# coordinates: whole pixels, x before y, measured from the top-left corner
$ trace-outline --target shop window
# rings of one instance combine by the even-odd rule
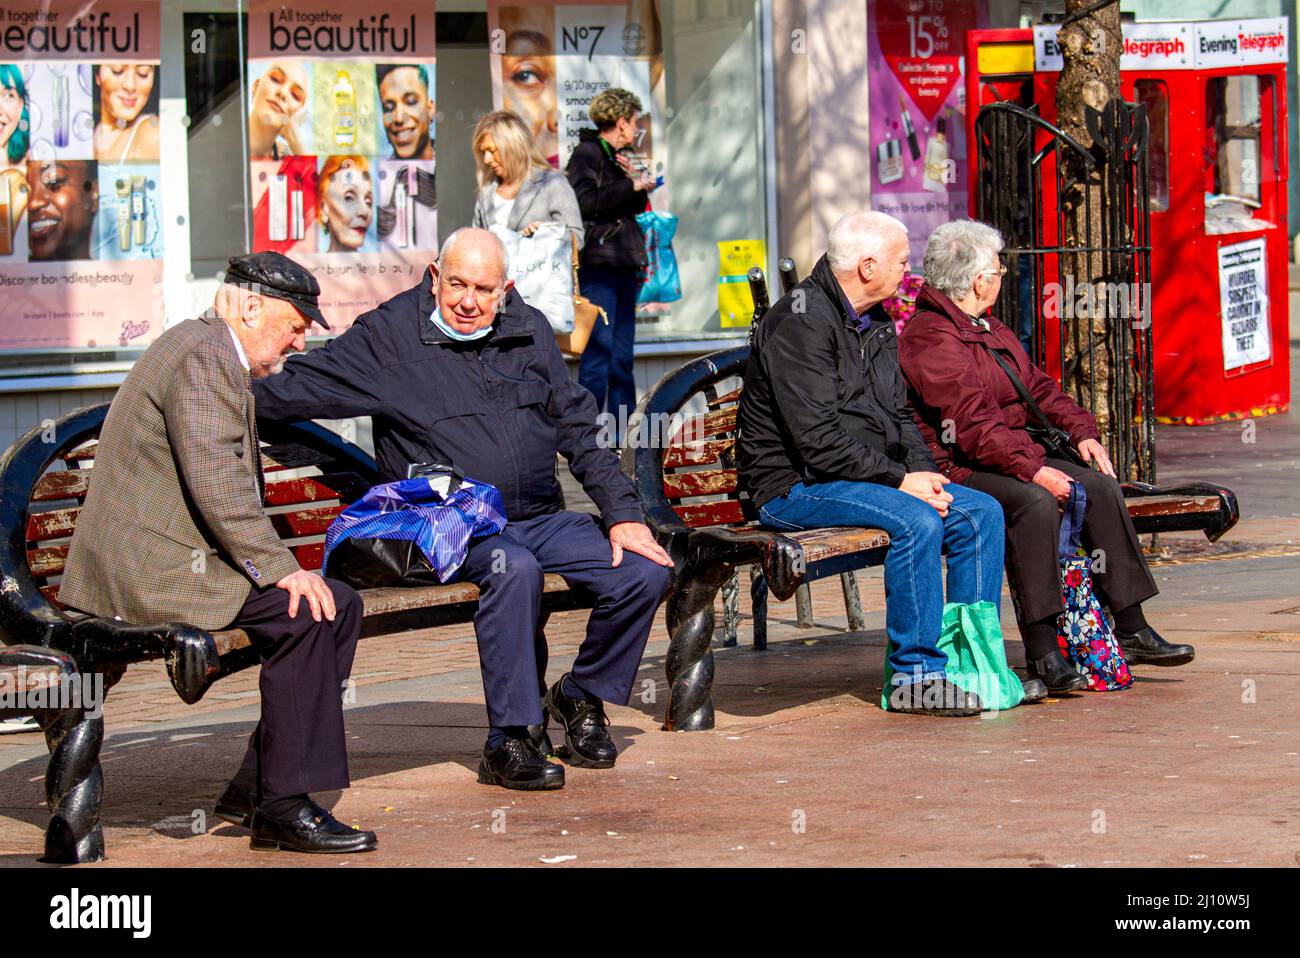
[[[1220,234],[1262,228],[1270,224],[1261,212],[1261,185],[1264,180],[1266,151],[1270,168],[1273,154],[1272,144],[1265,141],[1264,112],[1271,114],[1272,85],[1268,79],[1257,76],[1213,77],[1207,82],[1205,176],[1207,233]],[[1269,102],[1269,109],[1265,111],[1265,97]]]
[[[1149,207],[1152,212],[1163,212],[1169,210],[1169,99],[1167,83],[1156,80],[1138,80],[1135,84],[1135,99],[1146,108],[1149,129],[1148,144],[1148,173]]]

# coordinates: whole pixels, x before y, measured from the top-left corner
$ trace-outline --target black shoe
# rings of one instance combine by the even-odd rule
[[[477,781],[482,784],[497,785],[508,789],[523,790],[549,790],[563,788],[565,775],[563,766],[547,760],[531,738],[507,738],[501,747],[493,749],[485,745],[479,767]]]
[[[1036,659],[1027,659],[1027,667],[1031,678],[1041,679],[1051,693],[1061,693],[1082,690],[1088,687],[1088,678],[1075,669],[1061,652],[1051,652],[1046,656]]]
[[[228,823],[246,828],[250,827],[252,817],[257,804],[254,794],[245,788],[237,775],[226,787],[218,799],[214,811],[215,815]]]
[[[256,850],[285,850],[312,853],[348,853],[374,850],[378,846],[375,832],[362,831],[343,825],[326,810],[311,800],[302,803],[290,821],[271,818],[259,809],[252,812],[250,848]]]
[[[1144,664],[1169,667],[1184,665],[1193,661],[1195,654],[1194,647],[1188,644],[1172,644],[1163,640],[1152,627],[1148,626],[1133,634],[1127,634],[1117,631],[1115,634],[1122,653],[1129,664]]]
[[[982,709],[982,704],[977,694],[967,692],[945,678],[924,680],[910,684],[897,686],[891,692],[889,700],[889,711],[914,714],[954,717],[977,715]]]
[[[1048,688],[1042,680],[1037,678],[1022,679],[1023,694],[1021,704],[1030,704],[1039,702],[1046,698],[1049,692]]]
[[[562,689],[563,677],[548,689],[544,702],[547,714],[556,718],[564,729],[564,745],[556,752],[562,760],[571,765],[587,768],[609,768],[615,765],[618,750],[610,738],[608,730],[609,721],[600,701],[586,698],[575,699],[568,696]]]

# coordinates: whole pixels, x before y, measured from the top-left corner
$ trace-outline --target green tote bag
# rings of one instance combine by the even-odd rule
[[[949,680],[965,691],[979,695],[985,711],[1004,710],[1020,705],[1025,691],[1020,680],[1007,664],[997,608],[991,602],[982,601],[974,604],[951,603],[945,604],[937,647],[946,654],[948,661],[946,672]],[[894,671],[887,657],[881,703],[882,709],[889,710],[888,698]]]

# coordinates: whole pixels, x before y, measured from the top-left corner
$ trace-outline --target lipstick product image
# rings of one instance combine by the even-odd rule
[[[290,238],[295,241],[302,240],[305,236],[304,205],[301,174],[296,179],[295,189],[290,192]]]
[[[907,140],[910,154],[913,161],[921,159],[921,152],[910,114],[905,104],[904,97],[900,93],[899,100],[903,129]]]

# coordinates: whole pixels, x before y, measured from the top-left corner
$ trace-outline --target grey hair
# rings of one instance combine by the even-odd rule
[[[972,290],[976,278],[981,272],[998,267],[998,255],[1004,247],[1003,237],[998,230],[982,222],[967,219],[953,221],[937,227],[929,236],[923,266],[925,283],[955,300],[964,296]]]
[[[471,227],[461,227],[450,233],[443,242],[440,248],[437,261],[440,268],[459,241],[468,233],[482,233],[491,238],[495,245],[500,255],[502,263],[503,279],[509,277],[509,256],[504,242],[494,233],[488,230]]]
[[[838,274],[845,274],[854,271],[861,260],[871,257],[881,262],[886,254],[891,231],[901,231],[905,236],[908,231],[905,224],[893,217],[877,211],[869,211],[849,214],[841,218],[832,226],[828,236],[827,258],[832,271]]]

